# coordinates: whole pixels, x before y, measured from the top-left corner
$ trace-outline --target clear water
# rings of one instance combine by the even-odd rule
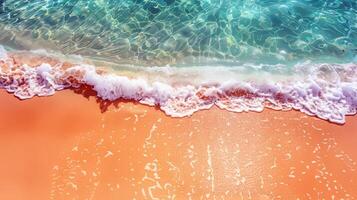
[[[48,48],[60,51],[65,54],[76,54],[108,60],[119,63],[134,63],[142,65],[160,65],[184,63],[194,63],[235,62],[266,63],[273,64],[280,63],[299,62],[303,60],[345,62],[350,62],[356,60],[357,47],[357,2],[353,0],[301,0],[297,1],[277,0],[172,0],[0,0],[0,42],[9,46],[13,45],[19,48],[30,49],[39,44]]]

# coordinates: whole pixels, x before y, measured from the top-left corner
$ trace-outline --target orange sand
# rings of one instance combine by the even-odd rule
[[[44,97],[21,101],[1,89],[0,94],[0,199],[99,199],[249,199],[352,199],[357,196],[357,174],[356,170],[357,150],[357,117],[348,117],[346,125],[340,126],[293,111],[286,112],[267,110],[261,113],[232,113],[215,108],[199,112],[188,118],[171,118],[155,108],[129,102],[120,102],[116,105],[109,105],[105,102],[98,102],[90,93],[88,99],[70,90],[59,92],[52,97]]]

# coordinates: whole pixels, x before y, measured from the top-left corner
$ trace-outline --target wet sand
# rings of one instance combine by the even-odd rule
[[[232,113],[215,108],[195,113],[192,117],[182,118],[170,118],[156,108],[128,102],[116,102],[112,104],[96,100],[93,94],[81,90],[79,95],[71,90],[60,91],[51,97],[37,97],[23,102],[0,89],[0,163],[0,199],[176,199],[353,199],[357,197],[357,174],[356,170],[357,152],[357,117],[348,117],[345,126],[337,125],[294,111],[275,111],[267,109],[261,113]]]

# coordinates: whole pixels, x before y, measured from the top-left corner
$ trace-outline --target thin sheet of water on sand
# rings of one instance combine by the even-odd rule
[[[66,199],[70,198],[87,199],[112,199],[116,198],[129,199],[202,199],[270,199],[274,198],[287,199],[309,199],[336,198],[353,199],[357,194],[354,188],[357,180],[356,163],[357,157],[355,144],[357,140],[355,133],[357,129],[356,117],[348,117],[346,124],[342,126],[334,124],[293,111],[286,112],[266,110],[261,113],[232,113],[215,108],[199,112],[188,118],[171,118],[155,108],[129,102],[117,102],[113,104],[98,100],[91,94],[86,94],[89,99],[68,90],[57,93],[53,97],[35,98],[25,101],[20,101],[11,95],[1,91],[0,156],[2,165],[0,171],[1,199]]]

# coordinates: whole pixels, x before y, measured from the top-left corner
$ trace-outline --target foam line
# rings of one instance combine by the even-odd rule
[[[261,111],[266,107],[279,110],[284,109],[294,109],[332,122],[341,124],[345,122],[345,116],[356,114],[357,104],[357,65],[353,63],[345,64],[305,64],[306,66],[295,66],[296,70],[301,68],[299,78],[288,80],[235,80],[217,81],[211,84],[195,84],[185,83],[173,85],[169,82],[151,81],[143,77],[131,78],[115,74],[100,72],[93,65],[79,64],[66,68],[60,65],[52,65],[45,63],[30,67],[26,64],[17,65],[15,60],[0,46],[0,87],[6,90],[21,99],[27,99],[36,96],[46,96],[53,95],[56,91],[72,87],[78,87],[82,85],[90,85],[97,93],[98,97],[107,100],[127,99],[150,105],[157,105],[167,114],[174,117],[188,116],[201,109],[207,109],[215,105],[223,109],[236,112],[253,111]],[[304,72],[306,76],[301,76]]]

